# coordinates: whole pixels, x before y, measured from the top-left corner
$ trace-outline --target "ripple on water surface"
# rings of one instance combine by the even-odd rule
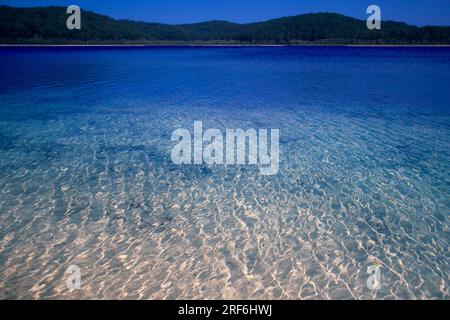
[[[1,48],[1,65],[8,77],[0,80],[0,298],[141,298],[145,299],[196,298],[254,299],[449,298],[449,245],[450,173],[448,93],[435,92],[437,84],[449,80],[449,51],[369,49],[318,48],[206,49],[175,49],[67,51],[22,52],[13,56]],[[182,127],[192,130],[194,120],[202,120],[204,128],[280,128],[280,170],[276,176],[261,176],[256,166],[175,166],[170,160],[172,130]],[[82,290],[67,290],[65,270],[73,263],[82,268]],[[366,287],[367,269],[371,264],[381,266],[382,287],[374,292]],[[378,75],[378,67],[354,75],[351,70],[370,61],[385,68],[387,77],[369,85],[366,81]],[[77,69],[65,78],[58,73],[69,61],[89,76],[86,84]],[[37,73],[11,72],[25,68],[34,58]],[[376,103],[367,102],[367,93],[382,93]],[[411,80],[411,73],[424,79],[421,87]],[[6,79],[19,81],[20,94]],[[394,82],[405,91],[394,92],[389,85]],[[51,60],[56,64],[53,71],[44,68]],[[335,69],[330,75],[330,60]]]

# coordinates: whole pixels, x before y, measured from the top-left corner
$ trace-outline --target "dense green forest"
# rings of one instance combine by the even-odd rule
[[[301,44],[305,43],[328,44],[450,44],[450,27],[439,27],[431,26],[419,27],[392,21],[382,21],[382,30],[368,30],[365,21],[333,13],[318,13],[279,18],[263,22],[244,24],[239,24],[222,21],[212,21],[192,24],[174,25],[118,20],[88,11],[82,11],[82,30],[67,30],[66,25],[67,16],[65,7],[50,7],[18,8],[0,5],[0,44],[92,44],[98,43],[111,44],[131,43],[154,44],[171,44],[211,43],[236,44]]]

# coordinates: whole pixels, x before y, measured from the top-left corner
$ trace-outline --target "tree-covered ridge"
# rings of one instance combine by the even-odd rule
[[[66,25],[67,16],[65,7],[50,7],[18,8],[6,6],[0,6],[0,43],[31,43],[54,44],[87,43],[222,43],[269,44],[288,44],[311,43],[344,44],[450,44],[450,27],[437,27],[433,26],[419,27],[392,21],[382,21],[382,30],[368,30],[365,21],[333,13],[318,13],[279,18],[263,22],[243,24],[232,23],[224,21],[213,21],[191,24],[175,25],[139,22],[128,20],[118,20],[88,11],[82,11],[82,30],[67,30]]]

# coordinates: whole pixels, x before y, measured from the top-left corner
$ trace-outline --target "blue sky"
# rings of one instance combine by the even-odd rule
[[[365,18],[367,5],[376,4],[382,8],[382,19],[397,20],[419,25],[431,24],[436,25],[450,25],[450,0],[128,0],[73,0],[69,1],[63,0],[0,0],[0,4],[15,6],[40,6],[77,4],[83,9],[90,10],[117,18],[125,18],[150,22],[177,23],[187,23],[204,21],[216,19],[242,23],[266,20],[273,18],[311,12],[336,12],[359,18]]]

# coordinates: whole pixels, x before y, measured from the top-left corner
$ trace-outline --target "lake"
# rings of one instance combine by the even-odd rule
[[[0,299],[118,299],[432,299],[449,299],[450,185],[450,48],[309,47],[0,47]],[[192,129],[195,121],[202,121],[205,128],[279,129],[280,159],[278,174],[262,176],[258,167],[249,165],[175,165],[171,159],[171,133],[178,128]],[[66,270],[73,264],[81,269],[81,289],[68,289]],[[370,266],[380,271],[380,283],[375,291],[371,286]]]

